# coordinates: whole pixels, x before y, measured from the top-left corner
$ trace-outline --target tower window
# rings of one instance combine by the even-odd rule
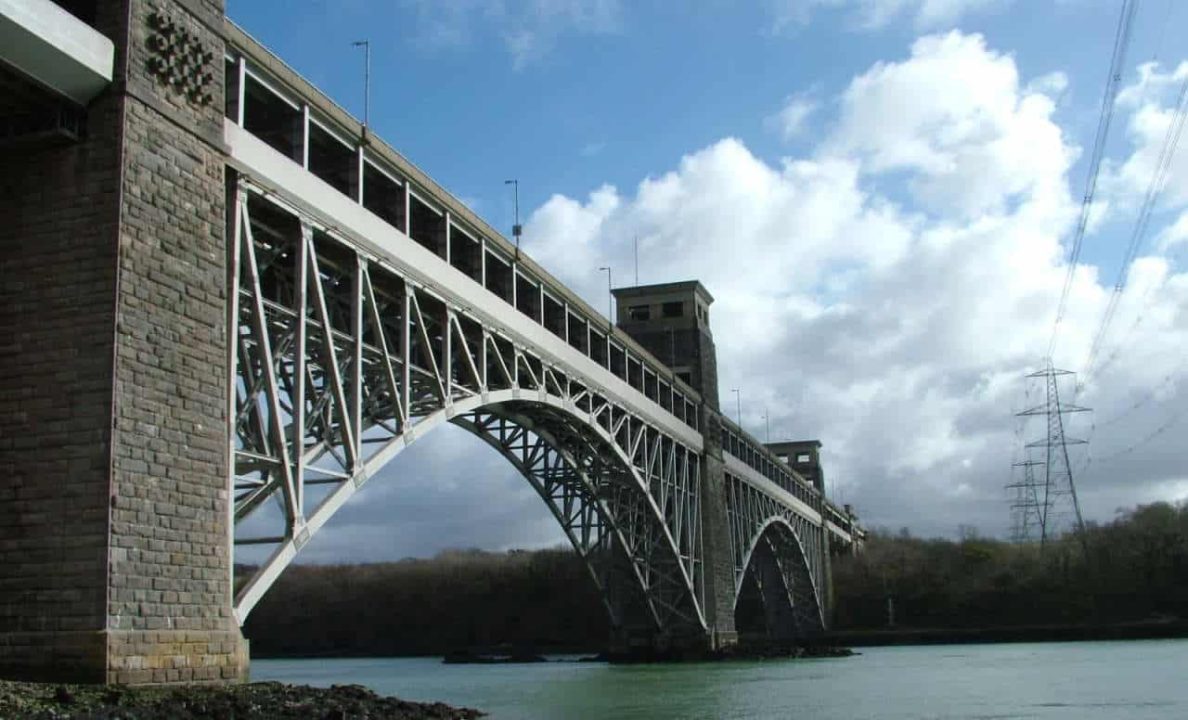
[[[662,304],[662,316],[666,318],[677,318],[683,316],[683,303],[678,301],[676,302],[667,302]]]
[[[647,305],[628,306],[628,316],[630,320],[637,321],[645,321],[650,319],[651,314],[650,312],[651,308]]]

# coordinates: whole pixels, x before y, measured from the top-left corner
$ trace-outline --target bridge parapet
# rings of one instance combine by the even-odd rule
[[[332,189],[441,258],[508,305],[519,311],[696,431],[702,395],[622,329],[603,316],[383,140],[379,138],[230,20],[225,22],[227,49],[224,61],[227,84],[225,114],[229,122],[242,129],[330,185]],[[265,190],[272,190],[267,181],[241,165],[241,169]]]

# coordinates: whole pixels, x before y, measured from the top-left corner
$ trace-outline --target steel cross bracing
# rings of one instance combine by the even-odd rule
[[[823,609],[818,590],[824,583],[823,545],[825,529],[739,478],[728,472],[726,476],[727,508],[734,573],[736,602],[748,573],[754,573],[762,585],[763,572],[755,566],[757,558],[774,559],[793,611],[798,635],[822,631],[825,625]],[[770,588],[763,588],[765,597],[771,597]],[[763,545],[771,552],[759,552]]]
[[[612,584],[631,579],[651,624],[661,631],[706,627],[701,601],[700,454],[611,398],[563,364],[530,349],[502,329],[405,276],[275,198],[241,180],[231,203],[233,293],[231,307],[233,387],[231,401],[235,545],[267,544],[275,549],[236,593],[235,610],[240,622],[310,538],[354,492],[413,440],[448,420],[477,434],[513,462],[543,498],[609,598]],[[630,603],[607,601],[615,621],[636,622],[623,614]]]
[[[588,426],[562,410],[514,400],[481,408],[452,420],[495,447],[518,468],[545,501],[590,570],[616,626],[640,625],[641,619],[623,616],[630,608],[612,602],[611,586],[618,583],[643,590],[642,599],[648,615],[643,624],[666,629],[699,627],[698,607],[689,604],[684,580],[687,573],[700,588],[701,566],[695,555],[682,555],[676,563],[661,531],[666,525],[691,548],[699,547],[697,497],[689,488],[697,479],[697,463],[658,436],[650,450],[642,440],[628,467],[614,447]],[[660,498],[665,524],[657,523],[648,496]],[[634,478],[651,477],[650,494]]]

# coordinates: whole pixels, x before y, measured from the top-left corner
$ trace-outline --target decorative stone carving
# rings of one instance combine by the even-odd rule
[[[209,50],[196,33],[190,31],[174,20],[163,10],[157,9],[148,14],[148,24],[152,32],[147,39],[147,46],[150,53],[148,69],[160,82],[199,106],[209,105],[213,100],[212,87],[215,79],[210,66],[215,57],[213,51]]]

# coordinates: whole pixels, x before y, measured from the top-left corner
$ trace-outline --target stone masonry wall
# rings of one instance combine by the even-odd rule
[[[116,235],[118,216],[120,99],[106,92],[89,107],[83,142],[54,148],[7,149],[0,154],[0,675],[37,677],[52,673],[64,679],[96,679],[95,668],[103,668],[109,486]],[[121,24],[121,13],[114,5],[102,7],[95,25],[108,34]]]
[[[719,415],[716,411],[703,405],[702,423],[704,442],[700,495],[703,546],[704,608],[711,635],[711,645],[715,648],[736,644],[737,638],[734,611],[735,594],[733,557],[731,551],[724,466]]]
[[[0,363],[0,601],[0,671],[2,675],[129,683],[230,680],[244,676],[247,648],[231,613],[228,492],[225,195],[222,143],[222,0],[100,0],[96,28],[111,37],[117,48],[115,83],[88,108],[88,137],[70,148],[0,155]],[[157,78],[150,15],[157,9],[213,58],[206,68],[212,101],[205,104]]]
[[[107,613],[109,681],[136,683],[233,680],[246,671],[246,650],[231,611],[228,472],[225,186],[222,145],[223,3],[210,0],[161,4],[131,0],[127,49],[123,198],[119,244],[115,363],[111,538]],[[186,51],[210,53],[210,102],[203,103],[152,74],[153,12],[160,8],[189,39]]]

